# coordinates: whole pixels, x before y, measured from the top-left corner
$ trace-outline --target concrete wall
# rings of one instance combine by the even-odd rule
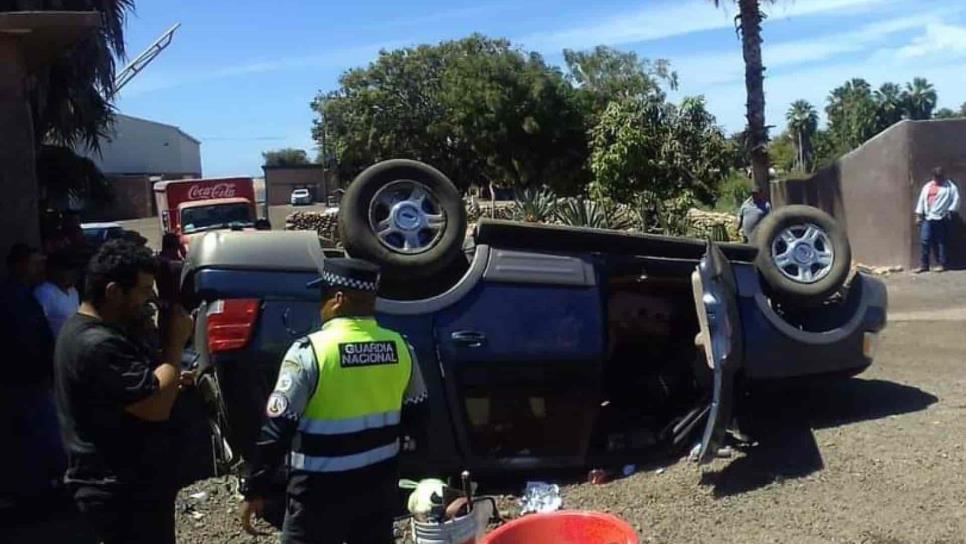
[[[121,114],[117,114],[111,138],[101,142],[101,153],[97,154],[89,150],[79,149],[78,153],[89,157],[95,162],[102,172],[108,175],[147,174],[159,175],[164,174],[184,174],[190,177],[201,177],[200,143],[177,127]]]
[[[955,182],[959,190],[961,197],[966,196],[966,119],[926,121],[911,123],[910,130],[910,161],[909,168],[910,204],[909,213],[911,214],[922,187],[929,178],[932,168],[942,165],[947,176]],[[958,268],[966,268],[966,227],[962,219],[966,211],[966,207],[961,205],[960,212],[952,223],[949,242],[950,266]],[[913,242],[909,252],[912,262],[919,263],[919,243],[918,232],[914,230]]]
[[[880,266],[900,265],[909,268],[916,266],[919,260],[919,240],[913,212],[922,185],[928,180],[931,168],[942,165],[950,176],[963,188],[966,180],[966,120],[943,120],[939,121],[902,121],[876,136],[832,165],[803,180],[788,180],[773,184],[773,198],[776,205],[801,203],[816,206],[829,212],[846,227],[852,245],[854,261]],[[966,266],[966,237],[961,219],[954,224],[950,250],[951,266]]]
[[[312,194],[315,202],[324,202],[327,196],[339,188],[338,181],[333,172],[327,171],[320,165],[305,165],[303,166],[263,166],[267,199],[269,205],[289,204],[291,192],[298,188],[308,188]]]
[[[0,183],[5,195],[0,200],[0,258],[4,258],[12,245],[17,242],[24,242],[36,247],[40,244],[38,190],[35,172],[35,155],[33,125],[27,99],[25,79],[26,73],[25,57],[16,36],[0,33]],[[5,269],[0,265],[0,277],[5,276]]]

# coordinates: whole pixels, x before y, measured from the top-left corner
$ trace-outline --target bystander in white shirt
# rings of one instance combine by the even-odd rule
[[[43,309],[52,332],[56,338],[67,319],[77,312],[79,305],[79,298],[77,290],[73,287],[68,287],[66,290],[48,280],[34,289],[34,296]]]

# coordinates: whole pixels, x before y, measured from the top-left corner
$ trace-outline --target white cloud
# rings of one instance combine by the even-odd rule
[[[163,73],[153,72],[141,75],[120,93],[120,96],[129,98],[191,84],[195,84],[233,77],[264,73],[308,68],[325,69],[342,69],[367,63],[375,58],[381,49],[391,49],[408,45],[402,42],[386,42],[355,47],[330,50],[323,54],[272,58],[259,58],[240,63],[206,71],[181,71],[174,73]]]
[[[780,42],[765,42],[762,53],[765,66],[772,70],[796,65],[833,59],[837,56],[869,50],[894,34],[924,27],[941,19],[942,13],[929,13],[890,19],[867,24],[851,32],[839,32],[827,35]],[[683,83],[698,86],[706,86],[744,80],[744,65],[738,45],[728,52],[684,56],[670,58],[672,65],[679,73]],[[767,23],[765,29],[766,38],[768,32]]]
[[[966,52],[951,36],[962,36],[966,28],[942,24],[945,37],[942,47],[918,47],[930,33],[929,29],[903,44],[899,42],[895,47],[877,49],[864,56],[852,57],[846,62],[804,66],[798,69],[787,70],[765,80],[766,104],[766,122],[774,126],[773,135],[781,131],[785,124],[785,114],[790,103],[798,99],[808,100],[821,112],[824,108],[829,92],[849,79],[857,77],[866,79],[874,88],[887,81],[905,83],[915,77],[926,77],[936,88],[939,99],[939,107],[957,107],[966,101],[966,73],[960,68]],[[744,114],[745,92],[743,81],[739,79],[726,84],[713,85],[703,88],[686,88],[681,91],[688,94],[705,93],[708,99],[709,108],[729,131],[740,131],[745,123]],[[910,51],[916,51],[916,56],[910,56]]]
[[[646,7],[624,13],[587,25],[564,30],[536,33],[514,40],[528,48],[548,52],[557,52],[563,49],[586,49],[600,44],[617,45],[647,41],[689,34],[694,32],[734,27],[734,8],[724,1],[721,9],[713,9],[707,0],[675,0],[659,3],[651,0]],[[799,0],[769,8],[765,12],[778,16],[795,16],[812,15],[868,8],[878,4],[885,4],[891,0]]]
[[[949,57],[959,57],[966,56],[966,28],[942,23],[934,23],[927,26],[925,33],[915,38],[912,42],[898,50],[897,55],[900,59],[915,59],[940,54]]]

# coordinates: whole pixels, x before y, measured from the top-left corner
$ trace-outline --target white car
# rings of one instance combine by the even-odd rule
[[[308,205],[312,204],[312,198],[311,194],[308,189],[301,188],[293,190],[290,196],[290,201],[292,206],[299,205]]]

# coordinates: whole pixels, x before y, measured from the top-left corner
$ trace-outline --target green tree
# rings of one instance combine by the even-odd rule
[[[643,193],[651,201],[661,202],[691,191],[701,202],[711,204],[715,200],[719,183],[729,174],[732,159],[728,140],[710,113],[706,109],[703,98],[686,98],[679,107],[653,96],[612,102],[601,116],[600,122],[591,132],[591,169],[594,175],[592,194],[598,198],[608,198],[620,202],[630,202]]]
[[[820,169],[833,163],[839,156],[838,149],[831,134],[828,130],[818,130],[813,138],[814,152],[814,162],[813,169]]]
[[[768,137],[765,121],[765,101],[763,84],[764,76],[764,68],[761,51],[761,26],[765,16],[761,10],[761,2],[775,3],[775,0],[734,0],[739,9],[738,22],[737,27],[741,37],[745,71],[745,82],[747,95],[746,112],[748,123],[744,140],[752,168],[753,178],[757,187],[767,191],[769,186],[769,160],[767,151]],[[724,0],[711,0],[717,8]]]
[[[830,136],[839,155],[859,146],[878,132],[877,115],[878,109],[869,83],[863,79],[856,78],[831,91],[825,111],[827,115]]]
[[[560,71],[548,66],[539,55],[514,48],[508,41],[476,35],[460,40],[383,52],[368,67],[349,70],[340,77],[340,90],[318,96],[311,105],[318,115],[312,134],[337,160],[343,175],[350,176],[373,162],[394,157],[407,157],[431,163],[449,175],[459,187],[490,183],[529,186],[547,185],[561,192],[571,192],[589,181],[584,118],[571,88]]]
[[[468,143],[455,137],[440,99],[443,72],[450,57],[462,53],[468,54],[475,45],[482,46],[488,40],[475,36],[459,42],[448,42],[435,46],[424,45],[392,51],[381,51],[377,59],[366,67],[350,69],[341,75],[339,90],[320,94],[310,103],[317,116],[313,126],[313,136],[325,154],[334,158],[343,177],[350,178],[372,163],[391,158],[404,157],[420,160],[434,165],[449,176],[460,188],[481,180],[477,174],[481,166],[481,162]]]
[[[262,155],[265,166],[293,166],[310,164],[306,151],[301,149],[291,148],[282,148],[282,149],[263,152]]]
[[[586,138],[583,114],[576,103],[573,90],[558,70],[550,68],[537,53],[526,54],[511,48],[509,42],[500,42],[497,48],[482,47],[476,55],[460,55],[450,60],[442,78],[441,104],[447,115],[450,132],[457,140],[467,142],[473,151],[484,158],[481,173],[487,181],[519,187],[549,186],[562,193],[572,193],[589,180],[586,170]]]
[[[769,146],[769,155],[773,166],[781,173],[786,173],[795,170],[797,166],[799,155],[796,145],[796,140],[791,131],[790,125],[789,129],[781,133],[770,141]]]
[[[9,0],[0,4],[0,11],[97,11],[101,17],[101,25],[98,32],[74,45],[71,49],[36,72],[31,83],[29,94],[38,149],[42,143],[54,143],[70,147],[76,144],[83,144],[94,150],[99,149],[99,139],[107,135],[113,119],[113,109],[110,102],[115,74],[115,59],[123,58],[125,53],[123,31],[125,17],[133,8],[133,0]]]
[[[937,103],[937,94],[933,86],[925,78],[915,77],[911,83],[907,83],[903,96],[906,103],[908,114],[910,119],[919,120],[930,119],[933,111]]]
[[[591,51],[564,50],[563,54],[567,69],[567,78],[573,85],[588,108],[596,115],[603,111],[611,101],[643,97],[653,94],[664,97],[661,83],[665,84],[672,90],[676,90],[678,85],[677,73],[671,70],[668,60],[660,59],[653,62],[647,59],[640,59],[636,53],[619,51],[605,46],[598,46]]]
[[[811,168],[813,159],[813,147],[812,143],[818,124],[818,114],[814,107],[808,102],[804,100],[798,100],[792,103],[786,115],[786,119],[788,123],[788,129],[796,151],[794,163],[794,168],[802,172],[807,171]]]
[[[898,122],[908,115],[908,104],[901,88],[898,84],[892,83],[884,83],[874,94],[874,98],[876,105],[876,132],[883,130]]]
[[[949,119],[960,118],[962,115],[958,112],[948,108],[941,108],[934,113],[933,116],[934,119]]]

